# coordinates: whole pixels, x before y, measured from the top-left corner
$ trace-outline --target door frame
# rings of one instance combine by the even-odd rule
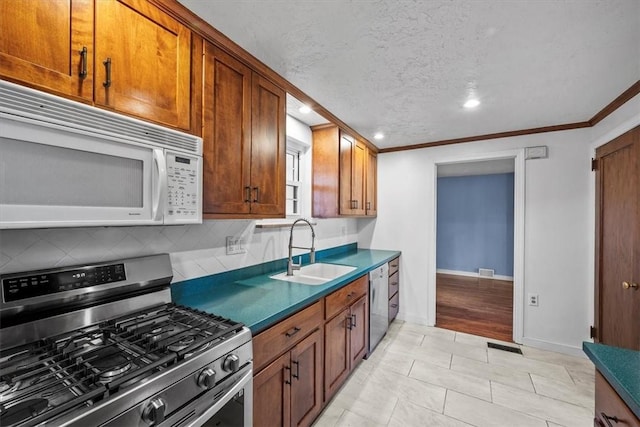
[[[432,211],[430,217],[431,224],[426,225],[432,229],[430,247],[434,249],[428,253],[428,264],[430,273],[427,278],[428,310],[428,321],[430,325],[435,325],[436,315],[436,256],[437,234],[437,166],[456,163],[466,163],[475,161],[496,160],[510,158],[514,159],[514,258],[513,293],[513,342],[522,343],[524,324],[524,254],[525,200],[525,149],[518,149],[487,153],[483,153],[453,156],[448,158],[438,159],[434,162],[433,196]]]

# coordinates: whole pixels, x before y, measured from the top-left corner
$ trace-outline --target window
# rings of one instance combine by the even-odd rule
[[[300,152],[296,150],[288,149],[286,155],[286,216],[301,216],[301,192],[302,186],[300,170]]]

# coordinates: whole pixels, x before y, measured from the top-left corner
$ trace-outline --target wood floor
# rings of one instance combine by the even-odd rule
[[[451,275],[438,273],[436,277],[436,327],[448,329],[505,341],[512,342],[513,290],[513,282],[509,281]]]

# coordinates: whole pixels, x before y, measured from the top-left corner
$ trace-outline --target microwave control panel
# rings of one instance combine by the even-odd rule
[[[179,154],[167,153],[167,210],[166,214],[169,222],[187,222],[191,220],[199,223],[201,215],[200,211],[199,188],[199,159]]]
[[[45,273],[20,276],[15,276],[2,279],[2,285],[4,301],[9,302],[77,289],[123,281],[126,280],[125,268],[124,264],[113,264],[52,273]]]

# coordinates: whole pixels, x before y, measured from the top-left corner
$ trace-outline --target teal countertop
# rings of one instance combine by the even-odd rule
[[[583,342],[583,350],[595,365],[600,372],[607,380],[636,416],[640,419],[640,351],[626,349],[595,343]]]
[[[271,275],[286,270],[286,261],[267,263],[267,267],[254,266],[239,270],[190,280],[172,284],[171,289],[173,302],[244,323],[254,335],[347,284],[357,278],[400,255],[399,251],[359,249],[350,244],[347,250],[339,251],[331,250],[318,252],[317,262],[347,265],[357,267],[353,272],[324,284],[312,286],[278,280],[270,279]],[[254,271],[254,275],[247,277],[248,272]]]

